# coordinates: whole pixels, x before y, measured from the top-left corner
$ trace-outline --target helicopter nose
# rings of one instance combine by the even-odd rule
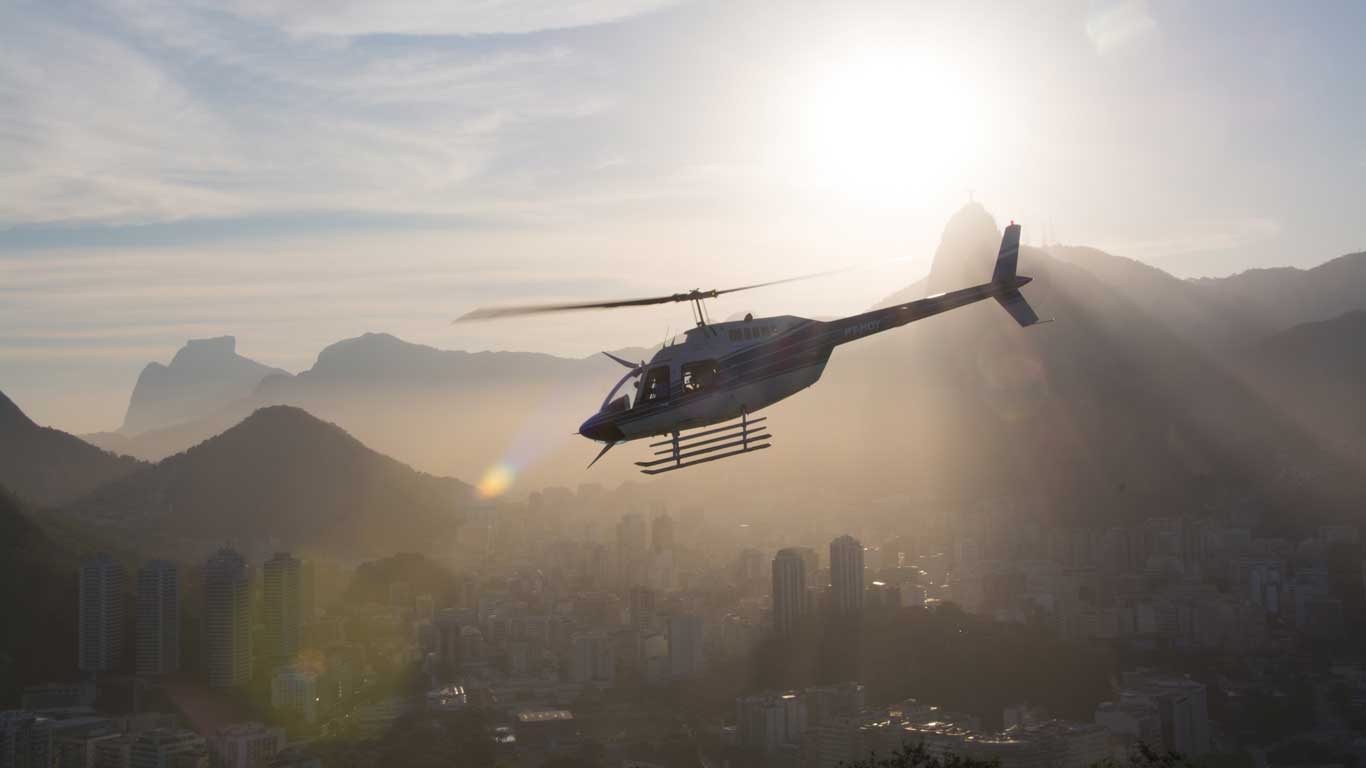
[[[600,418],[600,415],[596,415],[583,422],[579,430],[581,435],[592,440],[603,442],[615,442],[623,439],[623,434],[614,422],[609,419]]]
[[[623,437],[621,430],[610,420],[600,418],[596,415],[583,422],[579,430],[581,435],[592,440],[603,442],[616,442]]]

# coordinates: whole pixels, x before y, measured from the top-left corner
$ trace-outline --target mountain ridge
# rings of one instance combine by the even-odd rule
[[[250,543],[274,542],[286,548],[318,548],[345,554],[369,554],[400,550],[424,550],[451,539],[472,496],[471,486],[452,478],[431,476],[370,448],[338,426],[291,406],[273,406],[259,409],[224,432],[138,472],[108,484],[64,507],[62,513],[119,538],[135,537],[157,543],[156,550],[201,554],[224,540],[240,540],[249,533],[259,539]]]
[[[120,456],[90,444],[77,437],[53,428],[40,426],[31,420],[16,403],[0,391],[0,486],[6,487],[23,499],[40,507],[55,506],[75,498],[105,483],[136,471],[143,463],[127,456]]]
[[[266,377],[288,373],[237,354],[235,336],[221,336],[207,339],[191,339],[175,354],[169,365],[151,361],[143,368],[134,387],[123,422],[117,432],[127,437],[180,423],[224,407],[248,395]]]

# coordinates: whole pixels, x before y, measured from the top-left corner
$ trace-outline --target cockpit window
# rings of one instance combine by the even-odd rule
[[[685,394],[698,392],[710,389],[716,385],[719,372],[719,365],[717,361],[709,359],[685,364],[681,368],[683,389]]]
[[[670,383],[669,366],[664,365],[652,368],[647,372],[641,384],[640,395],[637,400],[637,405],[653,402],[660,402],[668,400]]]

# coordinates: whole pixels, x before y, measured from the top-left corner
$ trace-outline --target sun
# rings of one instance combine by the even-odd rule
[[[958,195],[976,163],[985,133],[977,89],[957,71],[929,55],[899,50],[863,51],[804,76],[794,89],[795,111],[787,153],[787,171],[799,185],[821,189],[869,205],[907,206],[950,188]]]

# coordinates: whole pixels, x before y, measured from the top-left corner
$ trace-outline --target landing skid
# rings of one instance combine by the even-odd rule
[[[673,432],[670,439],[650,444],[650,448],[665,448],[654,452],[655,456],[665,457],[647,461],[635,462],[643,474],[655,475],[768,448],[771,435],[767,431],[767,425],[757,426],[766,421],[766,416],[750,420],[745,413],[740,419],[725,425],[689,434],[682,431]]]

